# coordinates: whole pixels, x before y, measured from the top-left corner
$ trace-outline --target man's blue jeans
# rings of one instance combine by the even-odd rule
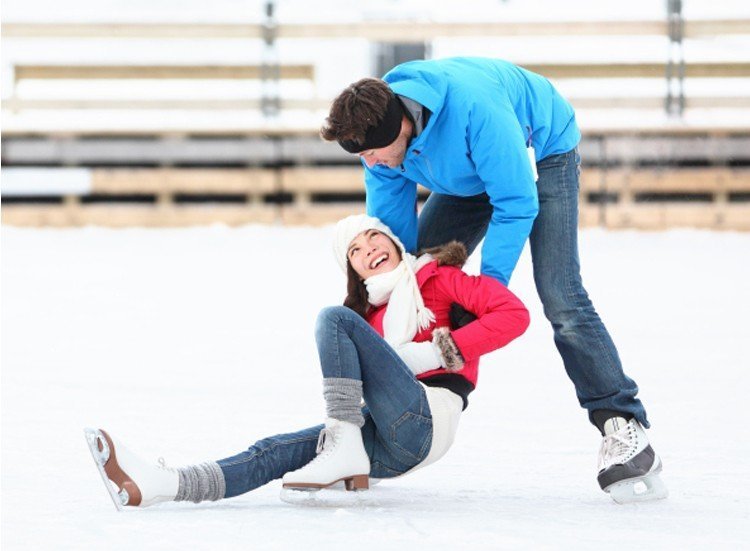
[[[592,411],[604,409],[630,413],[645,426],[649,426],[643,405],[636,396],[638,388],[634,381],[625,375],[615,345],[592,304],[582,284],[577,243],[580,160],[578,149],[548,157],[537,163],[539,208],[529,239],[536,287],[544,307],[544,313],[554,329],[554,339],[569,377],[574,384],[580,405],[589,411],[589,418],[593,424]],[[460,197],[431,193],[419,217],[418,249],[436,246],[455,239],[464,243],[471,254],[485,235],[492,213],[492,207],[486,194],[467,197]]]
[[[402,474],[418,464],[428,455],[432,441],[432,419],[424,389],[393,349],[369,325],[365,320],[348,308],[337,306],[323,309],[317,318],[316,337],[323,377],[340,377],[362,380],[366,407],[362,409],[365,421],[362,431],[365,448],[371,460],[371,478],[389,478]],[[218,461],[226,481],[226,498],[247,492],[304,466],[315,457],[318,437],[323,425],[317,425],[297,432],[273,436],[259,441],[238,455]]]

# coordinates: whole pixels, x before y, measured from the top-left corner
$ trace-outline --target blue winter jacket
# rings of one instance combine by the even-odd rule
[[[415,250],[417,241],[416,183],[438,193],[459,196],[471,196],[486,192],[494,209],[482,250],[481,272],[497,279],[507,285],[538,211],[537,191],[526,147],[527,142],[533,144],[537,161],[573,149],[580,140],[573,109],[545,78],[504,61],[484,58],[450,58],[441,60],[415,61],[397,66],[383,77],[394,93],[412,99],[432,111],[425,129],[411,141],[401,167],[393,168],[377,165],[370,169],[364,162],[367,212],[385,222],[402,241],[409,252]]]

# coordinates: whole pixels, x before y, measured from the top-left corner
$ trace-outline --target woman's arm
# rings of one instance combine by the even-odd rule
[[[445,294],[445,299],[459,304],[477,316],[476,320],[458,329],[451,331],[451,335],[464,359],[468,361],[506,345],[525,331],[529,324],[529,313],[521,301],[509,290],[495,279],[488,276],[471,276],[456,267],[440,267],[444,274],[438,280],[438,290]]]

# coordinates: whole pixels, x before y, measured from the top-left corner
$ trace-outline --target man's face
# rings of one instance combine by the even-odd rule
[[[404,159],[410,140],[412,124],[405,116],[402,121],[401,131],[395,141],[387,146],[381,148],[365,150],[357,154],[365,162],[367,166],[371,168],[376,165],[383,165],[391,168],[395,168],[401,165]]]

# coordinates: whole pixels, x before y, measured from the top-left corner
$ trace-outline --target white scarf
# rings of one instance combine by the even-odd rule
[[[408,253],[402,253],[403,259],[395,269],[389,272],[372,276],[364,281],[368,294],[368,302],[374,306],[379,306],[388,303],[383,322],[384,338],[392,347],[397,349],[400,345],[412,341],[418,330],[424,330],[435,321],[434,313],[424,305],[423,299],[417,283],[416,274],[421,268],[434,260],[429,254],[422,255],[419,259]]]

